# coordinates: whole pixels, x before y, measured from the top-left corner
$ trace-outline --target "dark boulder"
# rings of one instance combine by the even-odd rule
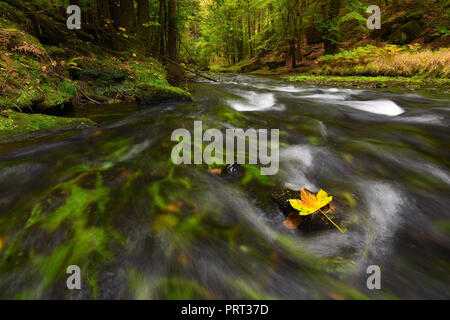
[[[174,87],[167,85],[160,85],[148,82],[138,84],[136,91],[136,101],[141,104],[149,104],[158,103],[166,101],[192,101],[190,94],[180,88]]]
[[[238,164],[234,163],[235,164],[227,164],[223,170],[221,171],[220,176],[221,177],[230,182],[238,181],[244,177],[245,175],[245,168],[242,166]]]

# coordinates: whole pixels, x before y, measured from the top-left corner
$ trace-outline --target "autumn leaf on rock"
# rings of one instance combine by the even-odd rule
[[[322,210],[330,204],[333,198],[327,194],[328,193],[321,189],[316,195],[312,192],[302,187],[301,194],[301,199],[292,199],[288,200],[293,208],[299,211],[300,216],[305,216],[310,215],[318,211],[324,215],[335,227],[343,233],[342,229],[333,222],[326,214],[326,210]]]
[[[332,197],[328,197],[328,195],[325,191],[321,190],[318,192],[317,196],[313,193],[309,191],[302,187],[301,194],[301,200],[297,199],[290,199],[289,202],[293,208],[299,211],[300,215],[308,215],[312,214],[316,212],[327,205],[332,201]]]

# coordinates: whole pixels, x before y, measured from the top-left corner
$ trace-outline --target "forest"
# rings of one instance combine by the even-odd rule
[[[314,1],[302,0],[182,0],[134,1],[130,0],[66,1],[20,1],[8,0],[1,3],[1,23],[0,40],[2,51],[2,94],[0,105],[3,109],[57,110],[79,96],[92,102],[116,99],[138,101],[139,69],[148,68],[146,74],[157,74],[148,61],[155,59],[163,72],[158,76],[178,85],[190,75],[198,74],[195,70],[215,72],[235,72],[269,74],[291,74],[291,80],[302,82],[362,82],[382,86],[388,83],[420,84],[422,80],[440,86],[448,87],[449,65],[449,16],[448,3],[444,1],[363,1],[329,0]],[[79,6],[81,11],[80,29],[69,29],[65,23],[70,19],[67,9],[69,4]],[[379,5],[381,29],[369,30],[366,24],[371,12],[366,9],[371,5]],[[133,81],[122,81],[126,72],[106,67],[113,59],[127,61],[129,71],[136,74]],[[20,84],[22,78],[41,78],[38,83],[30,79],[30,87],[26,89]],[[85,85],[92,80],[97,80],[94,92]],[[22,71],[24,64],[19,60],[28,60],[33,67]],[[41,97],[47,89],[57,91],[51,97]],[[101,71],[100,81],[91,75]],[[138,69],[132,61],[143,61]]]
[[[0,299],[85,300],[89,299],[200,300],[276,300],[449,299],[449,268],[450,100],[450,1],[434,0],[6,0],[0,2]],[[382,272],[381,280],[368,281],[371,272]]]

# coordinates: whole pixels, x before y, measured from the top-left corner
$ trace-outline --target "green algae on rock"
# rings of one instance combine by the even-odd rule
[[[180,88],[173,87],[165,85],[161,85],[148,82],[138,84],[136,91],[136,101],[142,104],[149,104],[173,100],[187,101],[191,101],[192,99],[189,93]]]
[[[50,131],[68,129],[83,128],[95,125],[95,124],[92,120],[84,118],[68,118],[38,114],[31,114],[21,113],[10,110],[1,111],[0,118],[0,141],[8,140],[34,133],[38,131]]]

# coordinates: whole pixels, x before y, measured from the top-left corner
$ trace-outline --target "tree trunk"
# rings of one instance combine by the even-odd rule
[[[150,24],[150,13],[149,0],[137,0],[137,15],[138,27],[137,27],[139,39],[143,44],[146,54],[149,50],[150,46],[150,26],[145,24]]]
[[[135,11],[134,4],[133,0],[120,0],[120,10],[119,23],[120,27],[124,28],[129,32],[133,32],[135,31],[136,23],[136,16]]]
[[[168,55],[170,59],[176,61],[177,59],[177,23],[176,0],[169,0],[168,15],[168,40],[167,47]]]
[[[296,41],[294,40],[290,40],[289,43],[291,58],[291,67],[292,69],[296,68]]]
[[[338,32],[334,30],[330,30],[330,27],[327,31],[326,29],[326,35],[324,40],[325,54],[332,54],[336,53],[337,49]],[[341,0],[330,0],[329,2],[328,21],[329,25],[333,25],[336,20],[337,20],[341,4]]]
[[[159,30],[159,52],[160,56],[164,56],[165,54],[165,28],[166,24],[165,19],[166,5],[166,0],[159,0],[159,25],[160,23]]]

